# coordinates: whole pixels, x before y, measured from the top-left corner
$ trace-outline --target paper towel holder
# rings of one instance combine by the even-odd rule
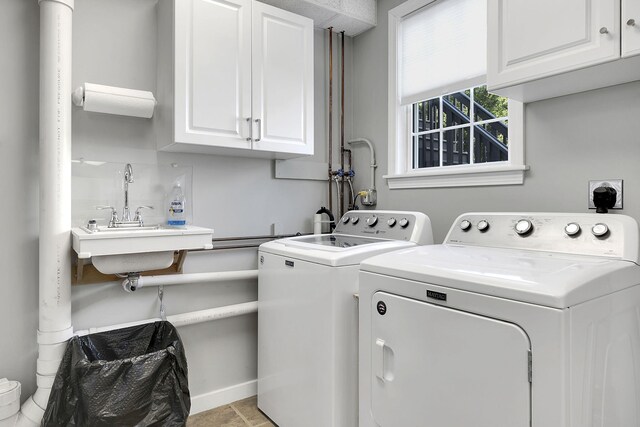
[[[72,96],[72,102],[77,106],[82,108],[86,111],[117,115],[146,118],[152,118],[157,102],[152,92],[88,83],[84,83],[73,91]]]

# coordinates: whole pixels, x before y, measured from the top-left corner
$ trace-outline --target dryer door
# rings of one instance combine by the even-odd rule
[[[448,308],[378,291],[372,301],[372,397],[371,406],[374,419],[382,427],[404,426],[465,427],[494,427],[498,426],[521,427],[530,426],[529,340],[524,331],[516,325]]]

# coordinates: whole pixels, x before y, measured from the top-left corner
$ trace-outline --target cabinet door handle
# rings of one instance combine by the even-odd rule
[[[605,35],[603,34],[607,34],[609,33],[609,29],[608,31],[607,27],[601,27],[599,31],[599,33]]]
[[[258,136],[255,140],[255,142],[259,142],[261,139],[262,132],[261,127],[261,119],[255,119],[255,121],[257,124],[258,132]]]
[[[248,122],[250,134],[249,137],[246,138],[246,141],[251,142],[253,138],[253,128],[251,122],[251,117],[247,118],[246,119],[247,124]]]
[[[633,19],[629,19],[626,23],[628,26],[632,26],[632,27],[636,25],[635,19],[631,18]]]

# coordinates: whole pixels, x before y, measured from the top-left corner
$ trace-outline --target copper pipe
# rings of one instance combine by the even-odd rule
[[[345,80],[344,51],[344,41],[345,33],[343,30],[341,33],[341,89],[340,128],[340,141],[341,163],[341,168],[345,173],[345,149],[344,132],[345,128],[344,121],[344,107],[345,97],[344,84]],[[342,176],[341,183],[341,194],[342,196],[340,202],[340,218],[342,217],[345,211],[344,207],[345,207],[344,199],[345,193],[345,180]]]
[[[332,169],[332,112],[333,96],[332,97],[333,88],[333,27],[328,27],[329,37],[329,98],[328,115],[329,113],[328,122],[328,174],[329,196],[328,204],[329,206],[329,211],[333,212]]]

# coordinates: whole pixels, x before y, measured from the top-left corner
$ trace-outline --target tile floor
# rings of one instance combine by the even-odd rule
[[[248,426],[255,427],[278,427],[268,419],[257,407],[257,397],[254,396],[249,398],[242,400],[207,411],[189,417],[186,426],[189,427],[244,427]]]

